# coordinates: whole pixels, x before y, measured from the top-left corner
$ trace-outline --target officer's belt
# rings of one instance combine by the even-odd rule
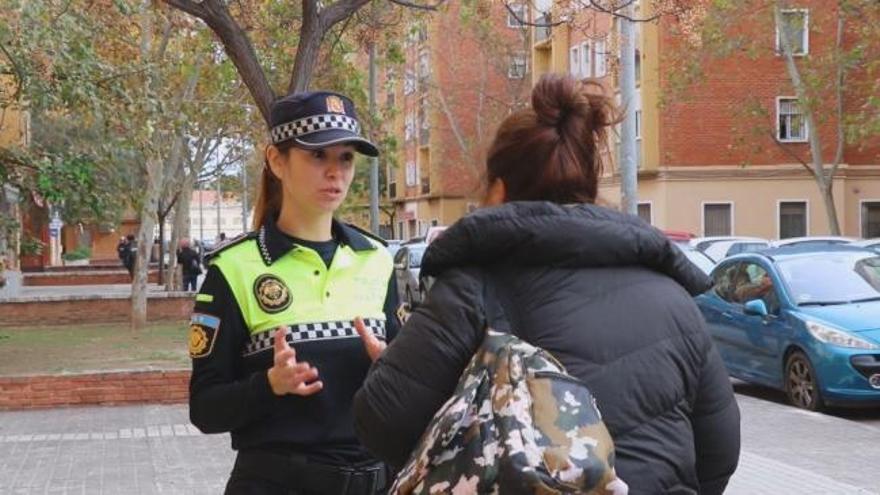
[[[259,450],[243,450],[238,453],[234,469],[265,479],[292,489],[331,495],[373,495],[386,488],[387,478],[383,463],[375,463],[360,467],[336,466],[311,462],[302,454],[292,454],[288,455]]]

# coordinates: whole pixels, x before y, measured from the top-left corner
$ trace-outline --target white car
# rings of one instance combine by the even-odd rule
[[[676,242],[674,245],[681,250],[684,255],[695,265],[703,271],[706,275],[710,275],[712,271],[715,267],[716,263],[704,253],[684,243]]]
[[[868,239],[857,241],[851,243],[852,246],[862,247],[874,250],[880,252],[880,238],[874,238],[872,239]]]
[[[771,247],[771,243],[766,239],[753,237],[733,236],[725,236],[721,237],[709,237],[697,238],[690,241],[690,245],[695,249],[702,252],[716,263],[730,256],[737,254],[758,251]]]
[[[797,237],[774,241],[773,247],[800,246],[824,247],[847,244],[857,241],[856,238],[840,236],[808,236],[804,237]]]

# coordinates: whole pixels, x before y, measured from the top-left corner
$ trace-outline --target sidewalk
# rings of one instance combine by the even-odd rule
[[[58,493],[95,494],[221,494],[233,462],[228,435],[202,435],[188,422],[186,405],[67,409],[0,413],[0,494]],[[786,495],[816,494],[879,495],[880,490],[862,488],[833,479],[812,469],[792,465],[787,456],[768,457],[751,451],[750,444],[760,444],[747,425],[755,423],[754,413],[768,407],[755,399],[739,397],[743,413],[743,450],[738,471],[733,477],[726,493],[730,495]],[[811,462],[848,460],[854,447],[846,437],[837,441],[823,437],[821,450],[807,450],[790,453]],[[873,473],[869,457],[853,457],[848,469],[865,470],[867,475]],[[822,420],[834,429],[853,427],[852,422],[824,416]],[[865,428],[863,441],[871,442],[873,432]],[[828,452],[834,451],[836,459],[828,459]]]

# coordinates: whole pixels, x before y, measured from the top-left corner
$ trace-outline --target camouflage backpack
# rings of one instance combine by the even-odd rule
[[[435,415],[405,467],[400,472],[389,494],[466,494],[487,493],[518,494],[578,494],[626,495],[628,487],[615,475],[613,442],[602,420],[592,395],[583,383],[567,374],[562,365],[547,352],[532,346],[512,335],[488,329],[486,337],[465,370],[453,395]]]

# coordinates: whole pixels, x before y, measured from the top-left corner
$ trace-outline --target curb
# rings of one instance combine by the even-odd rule
[[[95,405],[114,405],[151,403],[162,404],[185,403],[188,399],[190,370],[120,370],[114,371],[53,375],[7,376],[0,378],[0,410],[13,410]]]

